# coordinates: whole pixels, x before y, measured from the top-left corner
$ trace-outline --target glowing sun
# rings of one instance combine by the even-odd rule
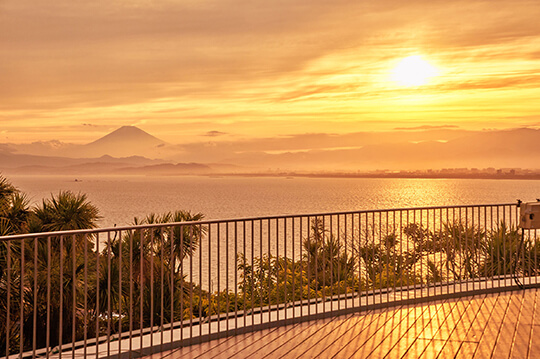
[[[430,78],[437,75],[437,69],[416,54],[415,56],[410,56],[402,59],[394,69],[392,75],[392,79],[396,82],[404,86],[420,86],[426,84]]]

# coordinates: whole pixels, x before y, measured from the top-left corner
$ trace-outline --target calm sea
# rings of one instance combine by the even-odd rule
[[[187,177],[85,176],[77,178],[62,176],[8,176],[13,184],[28,195],[34,204],[62,190],[86,193],[90,201],[98,207],[103,218],[100,222],[101,227],[119,226],[132,224],[134,217],[142,217],[150,213],[161,213],[180,209],[204,213],[207,219],[219,219],[270,215],[315,213],[354,210],[449,205],[476,204],[511,203],[519,199],[530,201],[540,198],[540,181],[528,180],[433,179],[355,179],[333,178],[233,178]]]

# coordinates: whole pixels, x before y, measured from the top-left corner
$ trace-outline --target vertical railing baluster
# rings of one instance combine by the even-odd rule
[[[268,219],[267,224],[267,242],[268,248],[267,246],[268,258],[268,268],[271,268],[271,221],[272,220]],[[268,311],[268,321],[270,324],[271,320],[271,310],[272,306],[271,301],[271,277],[269,272],[267,284],[268,301],[267,305]]]
[[[487,246],[489,239],[488,227],[487,223],[487,206],[484,206],[484,235],[482,239]],[[484,273],[482,273],[483,277],[486,282],[489,275],[487,272],[488,268],[487,258],[484,258]],[[485,255],[484,253],[484,257],[487,257],[486,253]],[[487,247],[488,249],[489,251],[489,247]]]
[[[255,316],[254,309],[255,305],[254,298],[254,290],[255,292],[254,285],[254,258],[255,246],[254,248],[255,240],[255,227],[254,220],[251,220],[251,284],[250,282],[251,288],[250,292],[251,294],[251,309],[252,323],[252,327],[254,327],[255,323]],[[259,248],[261,247],[259,243]]]
[[[407,252],[409,252],[409,246],[412,245],[412,251],[411,266],[411,270],[409,274],[408,282],[412,281],[413,282],[408,284],[407,298],[409,301],[411,294],[411,287],[413,290],[413,296],[415,300],[416,298],[417,275],[416,260],[416,246],[414,242],[414,238],[412,238],[413,242],[411,244],[411,238],[407,238]],[[411,224],[410,219],[411,215],[410,214],[410,210],[407,210],[406,220],[406,224],[405,228],[410,228],[409,225]],[[413,219],[413,223],[415,223],[415,214],[414,210],[412,215]]]
[[[230,222],[226,222],[225,225],[226,226],[225,231],[225,237],[226,235],[225,244],[225,259],[226,265],[225,290],[224,290],[226,297],[225,303],[226,307],[225,309],[226,325],[226,332],[228,337],[230,328],[229,324],[229,320],[230,304],[229,293],[230,289],[229,284],[229,226]]]
[[[389,302],[390,298],[390,292],[389,288],[393,286],[393,282],[395,282],[395,273],[390,271],[391,266],[390,261],[390,249],[388,245],[389,227],[389,212],[385,210],[385,230],[383,238],[385,246],[386,254],[386,275],[387,279],[386,288],[386,301]]]
[[[175,283],[176,263],[174,259],[174,226],[170,226],[169,231],[170,257],[169,278],[170,278],[169,285],[171,314],[170,323],[169,321],[170,327],[171,343],[175,342],[174,341],[174,291]],[[180,327],[180,334],[183,330],[183,327]]]
[[[243,322],[244,320],[243,326],[244,330],[247,326],[247,319],[246,300],[246,296],[245,289],[246,291],[245,280],[245,270],[242,282],[242,286],[243,308],[242,307],[243,314]],[[243,249],[242,252],[244,257],[244,259],[243,257],[244,262],[243,264],[245,265],[247,260],[248,254],[247,256],[246,237],[246,222],[244,219],[242,222]],[[237,257],[236,267],[238,267],[238,259]]]
[[[76,308],[77,286],[77,278],[76,267],[77,269],[76,256],[77,251],[76,244],[76,235],[74,234],[71,236],[72,240],[71,246],[72,258],[72,314],[71,312],[72,318],[71,322],[72,326],[72,346],[71,344],[72,352],[72,359],[76,358],[75,357],[75,353],[76,331],[76,324],[77,320],[76,313]]]
[[[175,303],[174,296],[176,284],[175,280],[176,278],[176,268],[177,264],[175,260],[175,242],[174,233],[175,227],[171,226],[169,229],[170,255],[170,288],[169,286],[170,294],[170,331],[171,343],[174,342],[174,325],[175,321],[174,315]],[[183,338],[183,325],[181,324],[179,329],[181,341]],[[180,301],[182,301],[182,298],[180,294]],[[179,323],[182,323],[181,319]]]
[[[326,301],[327,297],[326,279],[326,272],[327,260],[324,256],[324,253],[321,257],[322,281],[322,304],[323,302],[322,309],[324,314],[326,311],[326,305],[324,305]],[[324,214],[322,217],[322,226],[323,230],[322,235],[322,240],[324,244],[327,229],[326,226],[326,217]],[[332,230],[330,227],[330,231]]]
[[[38,247],[39,237],[34,237],[34,251],[33,255],[34,257],[33,280],[33,330],[32,349],[33,357],[36,357],[37,343],[37,317],[38,305],[37,301],[38,295],[37,278],[38,270],[41,268],[38,268]],[[9,308],[9,305],[6,307]]]
[[[259,223],[259,264],[262,268],[263,264],[263,232],[262,228],[263,226],[263,222],[260,218]],[[260,284],[259,293],[259,301],[260,309],[259,307],[260,315],[260,323],[263,323],[263,291],[262,284],[263,286],[262,280]]]
[[[426,256],[425,274],[426,280],[426,296],[429,297],[430,295],[429,264],[429,251],[428,249]],[[429,209],[427,209],[426,212],[426,237],[423,243],[425,243],[429,240],[430,232],[430,222]],[[422,256],[424,256],[424,252],[427,249],[423,248],[422,251]]]
[[[276,282],[275,286],[276,296],[276,306],[277,320],[281,319],[280,318],[280,313],[279,309],[280,305],[279,284],[280,286],[279,279],[279,269],[280,265],[279,252],[279,218],[275,219],[275,229],[276,233],[275,235],[276,251],[275,264],[278,268],[276,271]]]
[[[443,264],[443,250],[441,240],[442,242],[443,224],[443,210],[441,207],[439,210],[439,232],[438,239],[439,243],[438,245],[439,255],[439,259],[440,277],[440,281],[439,286],[440,284],[439,293],[441,295],[443,295],[443,283],[445,282],[444,277]]]
[[[208,314],[207,314],[210,319],[212,312],[212,303],[211,299],[212,293],[212,253],[211,249],[212,237],[212,224],[209,224],[208,227]],[[211,332],[211,321],[209,320],[209,334],[213,334]],[[219,227],[218,230],[219,232]]]
[[[387,271],[387,267],[386,269],[386,273],[385,274],[384,262],[383,258],[381,258],[380,263],[380,269],[379,267],[380,273],[379,279],[378,298],[379,302],[382,301],[383,294],[383,275],[388,275]],[[378,215],[378,226],[377,231],[378,241],[377,246],[380,254],[382,255],[381,250],[382,252],[382,237],[381,239],[382,231],[382,213],[379,211],[377,211]]]
[[[353,274],[354,272],[353,268],[349,268],[348,242],[348,233],[347,218],[347,214],[344,214],[344,231],[343,235],[344,239],[344,246],[345,264],[348,268],[345,268],[347,274],[349,274],[349,269],[351,269]],[[354,286],[354,283],[351,281],[349,284],[349,277],[345,278],[342,278],[342,271],[340,271],[340,278],[345,284],[343,291],[343,297],[345,301],[344,305],[346,310],[348,307],[349,290],[349,285]],[[352,295],[353,287],[350,287]],[[337,307],[340,309],[340,306]],[[351,216],[352,219],[352,213]]]
[[[143,349],[142,348],[143,341],[144,319],[144,295],[145,287],[144,272],[145,274],[144,265],[144,259],[145,253],[144,249],[145,241],[145,230],[143,227],[139,232],[139,282],[139,299],[140,303],[139,308],[139,348]]]
[[[535,228],[534,233],[534,284],[537,284],[538,282],[538,236],[538,232]]]
[[[100,260],[99,239],[99,235],[97,234],[95,235],[96,249],[96,296],[95,317],[96,321],[95,328],[95,343],[96,359],[100,358],[99,357],[99,344],[100,324],[99,319],[100,321],[100,302],[99,297],[100,277],[100,273],[99,269],[100,265]]]
[[[50,236],[47,236],[47,298],[46,309],[47,313],[46,322],[46,344],[47,352],[46,357],[49,358],[50,356],[50,319],[51,315],[50,311],[51,291],[51,240]]]
[[[154,330],[154,253],[155,255],[154,248],[154,238],[155,230],[152,228],[149,229],[150,235],[150,250],[147,252],[150,257],[150,309],[150,332],[149,330],[150,336],[150,352],[153,353],[154,341],[154,334],[153,336]],[[140,341],[142,342],[142,337]],[[142,343],[141,347],[142,349]]]
[[[193,312],[193,297],[194,293],[193,276],[193,261],[191,257],[192,256],[190,256],[189,261],[189,275],[190,281],[189,285],[190,291],[189,301],[190,303],[190,339],[194,338],[193,337],[193,321],[194,317]],[[193,251],[193,225],[189,225],[189,251],[190,255],[194,252]]]
[[[469,285],[473,276],[472,269],[473,271],[472,265],[473,267],[472,259],[470,258],[471,254],[470,254],[473,244],[469,244],[469,209],[473,209],[465,206],[465,228],[464,226],[465,234],[465,252],[469,263],[466,264],[466,267],[470,267],[468,269],[469,273],[465,273],[464,279],[465,281],[465,291],[469,291]],[[474,234],[474,227],[471,227],[471,238]],[[474,214],[470,216],[474,219]],[[471,240],[472,243],[472,237]]]
[[[234,253],[235,257],[234,264],[234,292],[235,296],[234,298],[235,302],[234,305],[235,311],[234,309],[235,314],[234,319],[235,317],[235,332],[234,330],[235,336],[238,332],[238,274],[237,270],[238,266],[237,264],[238,242],[238,221],[234,221]]]
[[[296,217],[291,217],[292,223],[292,230],[291,228],[292,234],[291,238],[292,254],[291,253],[292,258],[291,262],[292,268],[292,294],[291,301],[296,304],[296,297],[297,299],[295,284],[296,277],[297,261],[295,255],[295,221]],[[292,308],[292,313],[293,319],[296,318],[295,307],[294,305]]]
[[[287,239],[287,218],[283,218],[283,229],[284,251],[284,267],[285,265],[284,273],[285,271],[284,279],[285,283],[284,284],[285,289],[284,294],[284,301],[285,305],[283,306],[284,310],[284,319],[287,320],[287,310],[288,306],[287,304],[289,301],[287,296],[288,278],[288,268]]]
[[[391,236],[392,244],[391,249],[392,247],[392,266],[394,269],[394,271],[398,270],[398,267],[396,263],[397,262],[396,257],[397,236],[396,233],[396,211],[392,209],[392,231]],[[396,289],[398,281],[398,277],[395,272],[393,275],[394,276],[393,285],[393,293],[396,293]]]
[[[107,292],[107,338],[111,338],[111,322],[112,318],[111,297],[112,292],[111,287],[112,287],[111,270],[112,270],[111,265],[111,258],[112,254],[111,249],[112,242],[111,241],[111,232],[107,230]],[[107,340],[107,356],[110,357],[111,355],[111,351],[110,340]]]
[[[7,263],[6,274],[7,275],[6,288],[7,295],[6,300],[6,359],[10,354],[10,345],[11,323],[11,281],[12,283],[11,276],[11,241],[7,240],[6,243],[6,259]]]
[[[62,355],[62,346],[63,324],[63,269],[64,255],[63,257],[64,251],[64,237],[59,235],[59,242],[60,248],[58,260],[59,260],[59,312],[58,333],[58,337],[59,345],[58,343],[59,353],[59,358],[61,359]]]
[[[84,339],[83,356],[86,357],[87,353],[88,342],[87,344],[89,327],[88,318],[88,237],[86,233],[83,238],[84,248],[84,297],[83,328],[84,328],[83,332]]]
[[[203,303],[202,299],[203,295],[203,273],[202,266],[203,258],[202,260],[203,244],[203,228],[201,224],[198,225],[197,233],[199,241],[199,268],[198,273],[200,289],[199,298],[199,333],[202,333],[203,319],[203,313],[202,311]],[[200,335],[201,341],[202,339],[202,335]]]
[[[362,261],[363,257],[362,256],[363,252],[362,239],[362,223],[361,214],[359,211],[358,216],[358,252],[357,250],[358,256],[358,312],[362,311],[362,298],[365,294],[362,288]],[[367,285],[368,283],[366,279],[366,295],[368,289]],[[367,267],[364,263],[365,270],[367,274]]]
[[[304,230],[303,225],[303,221],[304,217],[300,215],[299,222],[299,260],[302,261],[303,259],[303,240],[304,242],[303,233]],[[300,312],[300,316],[303,316],[304,312],[303,307],[304,309],[303,302],[304,304],[303,298],[304,278],[303,273],[300,277],[300,290],[299,288],[301,294],[300,299],[300,306],[301,310]],[[309,265],[306,265],[306,271],[307,279],[306,277],[307,283],[306,282],[307,290],[307,301],[308,313],[310,313],[310,308],[309,310],[310,305],[309,298],[310,300],[309,287]],[[299,269],[302,270],[302,268]]]
[[[159,242],[160,250],[160,311],[160,352],[163,352],[164,336],[165,329],[164,327],[165,305],[164,299],[165,293],[165,277],[164,279],[165,254],[164,250],[165,245],[164,241],[165,231],[166,227],[161,227],[160,230]]]
[[[24,310],[25,306],[24,305],[24,291],[25,283],[24,285],[25,277],[25,238],[21,239],[20,261],[20,300],[19,305],[20,309],[19,316],[19,335],[20,339],[19,344],[19,350],[20,356],[21,358],[24,351],[24,323],[25,319]]]
[[[506,282],[507,278],[506,277],[508,274],[507,270],[508,264],[511,260],[511,258],[507,258],[506,239],[506,233],[501,233],[503,245],[503,279],[506,286]],[[507,228],[506,215],[506,208],[502,206],[502,221],[499,221],[499,227],[501,227],[501,231],[502,231],[502,227],[501,222],[504,223],[505,229]],[[498,206],[498,212],[501,208],[501,206]]]
[[[221,279],[220,275],[221,269],[221,255],[220,251],[221,243],[221,223],[218,222],[217,225],[217,255],[216,259],[217,263],[217,297],[216,301],[217,309],[216,307],[217,319],[217,332],[220,333],[221,331],[221,326],[220,303],[220,299]]]
[[[421,237],[418,243],[418,253],[420,260],[420,270],[422,281],[421,279],[420,286],[420,297],[423,297],[424,283],[424,278],[428,279],[427,278],[425,274],[425,269],[423,251],[424,250],[423,243],[424,239],[423,226],[423,208],[419,209],[419,226],[421,233]]]
[[[123,277],[123,240],[122,231],[120,231],[115,233],[115,235],[118,235],[118,272],[119,270],[118,277],[118,335],[118,339],[119,353],[122,353],[122,338],[123,328],[122,324],[124,315],[123,314],[122,302],[123,300],[122,275]]]
[[[132,228],[129,232],[129,287],[130,285],[129,292],[129,357],[132,358],[133,348],[133,318],[134,320],[133,313],[133,305],[134,307],[133,298],[134,285],[133,270],[133,264],[134,266],[133,257],[133,249],[134,243],[133,239],[134,235],[134,231]]]
[[[403,278],[403,272],[408,269],[406,269],[406,262],[407,258],[403,254],[403,210],[399,210],[399,238],[400,244],[399,253],[401,257],[402,258],[399,272],[400,280],[400,286],[402,287],[406,285],[407,288],[410,284],[408,279],[407,277],[406,283]],[[407,293],[409,292],[407,289]],[[407,247],[408,249],[408,244]]]
[[[307,263],[308,271],[308,307],[308,315],[311,315],[311,290],[312,283],[315,287],[314,290],[314,294],[315,298],[314,302],[317,303],[318,296],[317,289],[318,284],[317,267],[317,256],[314,256],[313,253],[309,253],[310,248],[306,248],[306,255],[308,259],[308,265]],[[306,225],[307,241],[312,241],[312,232],[312,221],[317,219],[310,218],[312,217],[308,215]],[[315,305],[315,313],[318,314],[318,305]]]

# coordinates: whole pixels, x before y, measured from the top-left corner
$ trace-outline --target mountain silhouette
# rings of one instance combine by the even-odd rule
[[[115,157],[123,157],[137,155],[154,157],[159,153],[159,149],[165,146],[165,142],[134,126],[123,126],[99,139],[83,146],[85,154],[90,154],[94,157],[108,155]]]

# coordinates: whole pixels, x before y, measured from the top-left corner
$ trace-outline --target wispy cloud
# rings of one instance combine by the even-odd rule
[[[423,126],[409,127],[398,127],[394,129],[396,130],[411,131],[425,130],[444,129],[455,129],[459,128],[459,126],[453,125],[421,125]]]
[[[509,1],[474,1],[390,0],[368,2],[305,0],[291,2],[222,0],[148,2],[141,0],[117,1],[106,4],[63,0],[5,0],[0,3],[0,54],[1,58],[0,119],[3,123],[16,123],[19,132],[32,131],[33,125],[45,126],[42,119],[55,119],[48,126],[69,126],[82,122],[105,126],[139,124],[167,133],[172,132],[198,136],[213,127],[193,125],[199,120],[239,135],[264,137],[270,133],[298,133],[307,128],[317,132],[330,132],[333,128],[352,132],[384,126],[391,128],[429,122],[447,123],[447,118],[425,116],[410,124],[406,119],[417,117],[421,107],[451,112],[457,124],[495,122],[494,115],[469,120],[474,104],[459,92],[474,91],[476,102],[483,110],[488,102],[504,118],[516,111],[509,103],[520,100],[522,91],[540,91],[538,72],[540,60],[540,2],[527,0]],[[423,53],[444,71],[432,88],[410,90],[405,99],[404,91],[389,83],[387,76],[396,60],[412,53]],[[495,91],[507,91],[508,102],[492,100]],[[224,126],[235,123],[234,132]],[[528,115],[520,110],[515,116]],[[539,97],[535,92],[527,98]]]
[[[215,130],[211,131],[209,131],[204,134],[203,136],[210,137],[215,137],[227,135],[227,133]]]

